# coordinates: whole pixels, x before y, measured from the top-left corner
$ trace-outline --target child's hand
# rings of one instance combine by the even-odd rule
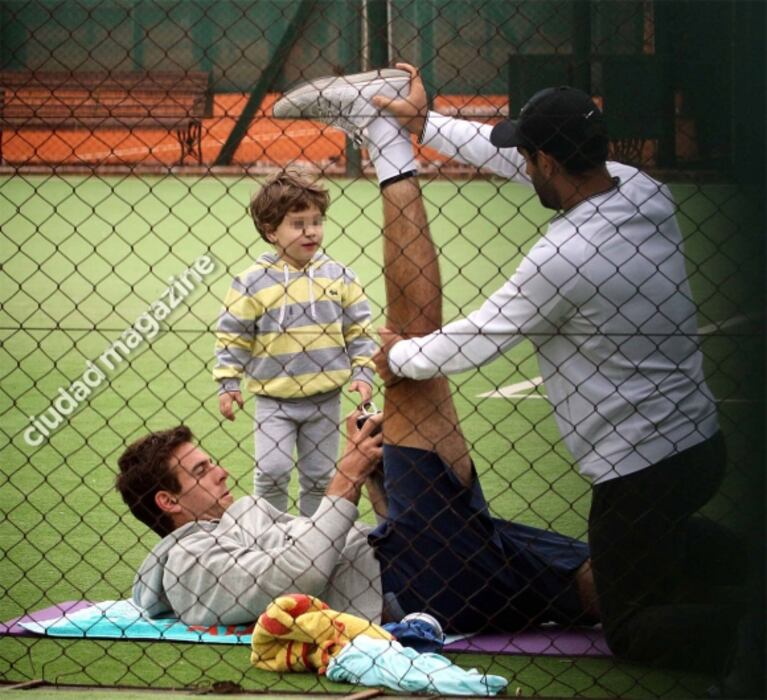
[[[241,410],[244,408],[244,404],[240,390],[232,392],[226,392],[219,395],[219,409],[221,414],[230,421],[234,421],[235,417],[233,409],[233,402],[237,403]]]
[[[360,380],[356,380],[349,385],[349,392],[356,392],[360,394],[360,400],[358,405],[362,406],[364,404],[370,401],[372,394],[372,389],[371,385],[364,381]]]

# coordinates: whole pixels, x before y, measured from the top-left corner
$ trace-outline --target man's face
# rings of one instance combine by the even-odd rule
[[[539,151],[534,159],[526,149],[520,148],[520,151],[525,160],[526,166],[526,171],[531,180],[536,193],[542,205],[546,208],[557,210],[561,208],[561,203],[559,194],[553,183],[551,169],[547,167],[548,164],[546,155]]]
[[[183,443],[176,448],[170,457],[170,464],[178,479],[180,486],[180,492],[174,496],[176,505],[181,508],[176,515],[177,519],[184,522],[196,520],[210,520],[220,518],[234,500],[227,487],[228,474],[225,469],[212,462],[209,456],[198,447],[191,443]]]
[[[303,211],[288,213],[274,231],[268,235],[269,240],[274,244],[280,257],[294,267],[300,269],[304,267],[321,247],[324,235],[322,213],[315,207],[311,207]]]

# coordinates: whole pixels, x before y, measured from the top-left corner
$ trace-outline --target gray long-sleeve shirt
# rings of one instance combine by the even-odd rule
[[[546,232],[525,257],[512,277],[477,310],[426,336],[396,343],[388,360],[395,374],[419,380],[485,365],[526,337],[534,344],[540,368],[562,436],[585,476],[596,483],[634,473],[707,439],[719,429],[715,403],[704,378],[702,357],[697,340],[696,308],[686,274],[682,235],[676,220],[676,205],[668,188],[635,168],[611,161],[606,165],[616,184],[613,189],[587,199],[553,218]],[[529,185],[522,155],[515,149],[497,149],[489,141],[491,127],[431,113],[424,134],[423,143],[447,155]]]
[[[161,540],[144,561],[135,578],[133,600],[153,617],[173,614],[189,625],[246,624],[253,622],[274,598],[287,593],[299,592],[319,597],[334,609],[341,610],[378,622],[382,611],[380,567],[367,540],[367,529],[356,522],[358,512],[356,506],[343,498],[326,496],[312,518],[293,516],[280,511],[261,498],[245,497],[235,502],[218,521],[199,521],[185,525]]]

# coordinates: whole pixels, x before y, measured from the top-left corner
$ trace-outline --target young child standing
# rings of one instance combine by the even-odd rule
[[[259,235],[275,249],[260,256],[250,268],[235,277],[225,299],[217,329],[214,377],[219,383],[219,410],[224,417],[234,421],[234,403],[243,408],[240,380],[245,375],[247,388],[256,395],[255,431],[256,457],[254,492],[282,510],[287,510],[290,473],[296,447],[300,490],[299,510],[302,515],[311,515],[318,507],[338,457],[341,389],[350,378],[349,391],[360,393],[360,405],[371,400],[375,344],[369,336],[370,310],[365,294],[353,271],[322,253],[324,215],[329,205],[329,192],[302,172],[290,170],[271,176],[251,201],[250,211]]]

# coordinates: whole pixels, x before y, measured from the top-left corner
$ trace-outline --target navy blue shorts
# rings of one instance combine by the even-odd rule
[[[471,490],[464,488],[453,472],[437,454],[413,448],[385,445],[383,458],[389,517],[368,536],[381,566],[384,591],[395,595],[404,612],[426,611],[437,617],[447,631],[463,633],[484,630],[512,631],[546,621],[573,623],[582,617],[582,606],[579,600],[573,574],[590,555],[586,544],[559,534],[491,517],[476,474]]]

